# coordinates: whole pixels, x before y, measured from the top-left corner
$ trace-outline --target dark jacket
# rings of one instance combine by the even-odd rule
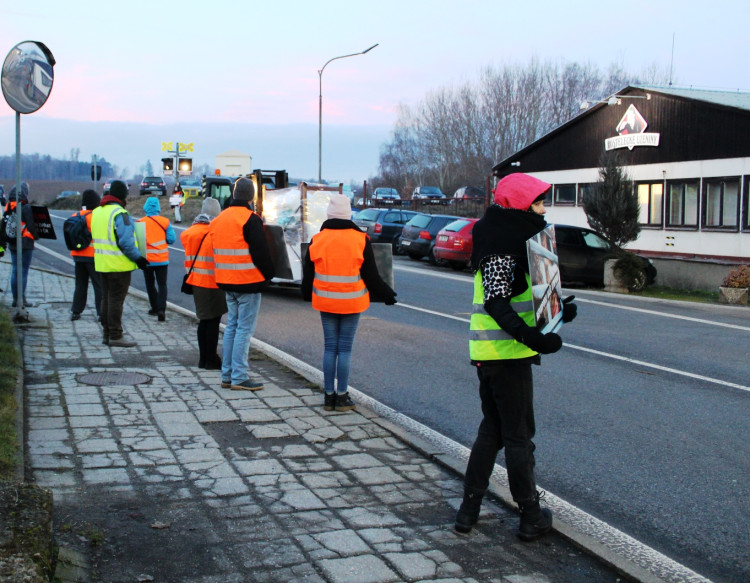
[[[25,193],[23,189],[19,198],[21,206],[21,215],[22,221],[25,225],[27,230],[34,238],[22,237],[22,250],[34,249],[35,245],[34,241],[38,238],[38,230],[34,220],[32,210]],[[9,194],[8,203],[5,209],[5,213],[9,212],[8,206],[10,202],[16,202],[16,192],[14,186]],[[16,250],[16,238],[11,238],[8,242],[10,249]],[[14,208],[12,214],[13,219],[8,220],[14,220],[18,209]]]
[[[388,284],[383,281],[378,272],[374,254],[369,237],[367,237],[363,254],[363,261],[360,271],[361,276],[370,295],[371,302],[384,302],[389,305],[395,303],[395,292]],[[303,264],[303,277],[301,287],[302,296],[305,301],[312,301],[312,289],[315,272],[314,264],[310,258],[308,249]],[[344,219],[328,219],[321,226],[321,231],[325,229],[352,229],[361,231],[357,225],[350,220]]]
[[[259,283],[236,285],[238,284],[217,284],[221,290],[245,293],[258,293],[267,288],[270,281],[275,275],[275,267],[265,233],[263,222],[258,213],[253,213],[243,227],[243,235],[252,256],[253,263],[267,280]],[[241,206],[252,210],[249,201],[243,201],[230,198],[227,206]]]

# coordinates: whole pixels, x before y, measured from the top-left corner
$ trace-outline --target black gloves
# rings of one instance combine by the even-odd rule
[[[572,303],[576,296],[572,295],[564,299],[563,300],[562,319],[563,323],[567,323],[572,321],[577,315],[577,308],[576,304]]]
[[[393,292],[392,295],[390,294],[387,295],[384,301],[385,305],[395,305],[397,302],[396,298],[397,294],[396,292]]]
[[[138,268],[144,270],[149,268],[149,263],[145,257],[141,256],[135,262]]]
[[[548,354],[556,352],[562,347],[562,339],[558,334],[554,333],[543,334],[535,328],[529,327],[521,333],[521,342],[536,352],[543,354]]]

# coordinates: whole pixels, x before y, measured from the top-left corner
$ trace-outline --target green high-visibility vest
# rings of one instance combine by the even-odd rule
[[[137,265],[124,254],[117,245],[116,241],[114,220],[117,215],[128,212],[116,203],[98,207],[92,211],[91,231],[94,250],[95,270],[99,272],[124,272],[136,270]]]
[[[470,337],[469,344],[470,358],[475,361],[520,359],[534,356],[538,353],[515,339],[502,329],[497,323],[484,309],[484,302],[485,292],[482,281],[481,269],[475,273],[474,284],[473,309],[470,319]],[[511,306],[527,325],[534,327],[535,323],[530,276],[526,273],[526,286],[523,292],[509,299]]]

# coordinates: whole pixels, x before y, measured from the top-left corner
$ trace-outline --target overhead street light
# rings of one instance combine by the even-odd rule
[[[644,95],[614,95],[605,100],[585,100],[580,103],[580,109],[583,110],[588,109],[592,104],[605,103],[610,106],[622,104],[622,99],[642,99],[651,100],[651,93],[647,93]]]
[[[366,53],[378,46],[379,43],[377,43],[361,52],[335,57],[327,61],[319,71],[318,69],[319,79],[319,153],[318,176],[318,182],[322,183],[322,77],[325,67],[330,63],[335,60],[361,55]]]

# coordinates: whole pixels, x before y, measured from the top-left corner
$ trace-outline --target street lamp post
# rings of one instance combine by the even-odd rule
[[[319,153],[318,176],[318,182],[322,183],[322,75],[325,68],[332,61],[348,57],[362,55],[368,52],[380,44],[377,43],[361,52],[335,57],[327,61],[319,71],[318,69],[319,79]]]

